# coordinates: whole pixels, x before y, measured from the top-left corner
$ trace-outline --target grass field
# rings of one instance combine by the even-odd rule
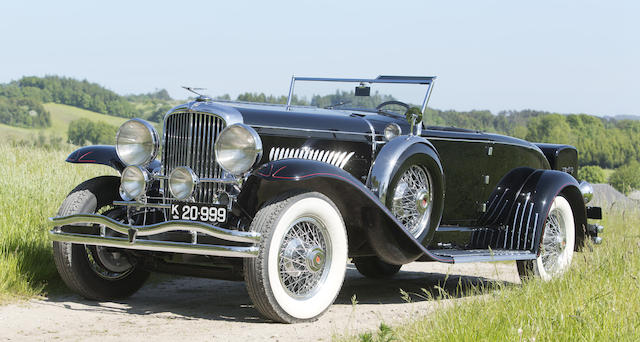
[[[478,295],[470,301],[459,301],[429,317],[420,318],[403,326],[391,327],[381,324],[381,330],[345,338],[349,341],[540,341],[640,341],[640,256],[640,216],[636,213],[611,213],[603,222],[605,228],[603,245],[587,247],[587,251],[574,255],[572,266],[567,274],[560,278],[549,282],[534,280],[521,285],[488,284],[483,288],[474,288],[469,295]],[[441,296],[430,299],[436,301],[449,298],[449,294],[443,292]]]
[[[0,215],[0,302],[41,294],[47,284],[54,285],[59,281],[53,262],[50,242],[47,235],[48,228],[45,224],[46,218],[54,215],[65,197],[76,185],[87,179],[104,174],[116,174],[114,170],[104,166],[71,164],[64,162],[70,151],[50,151],[29,147],[16,147],[0,143]]]

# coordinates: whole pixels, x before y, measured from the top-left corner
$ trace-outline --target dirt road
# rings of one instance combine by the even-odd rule
[[[381,321],[391,325],[411,318],[432,314],[439,306],[433,301],[428,301],[414,295],[410,304],[401,298],[400,289],[410,293],[422,293],[422,289],[433,289],[435,285],[446,283],[445,288],[453,289],[461,278],[462,283],[499,282],[510,284],[519,284],[515,263],[449,265],[434,263],[414,263],[405,266],[397,276],[389,280],[373,280],[362,277],[352,265],[348,266],[347,276],[342,290],[335,304],[317,322],[291,325],[270,323],[262,319],[252,307],[243,283],[191,278],[177,278],[146,286],[129,299],[121,302],[89,302],[75,295],[34,300],[0,307],[0,340],[21,340],[38,341],[65,340],[118,341],[136,340],[171,341],[179,340],[194,341],[244,341],[273,340],[282,341],[331,340],[333,335],[355,334],[377,328]],[[350,299],[355,294],[358,303],[354,307]]]

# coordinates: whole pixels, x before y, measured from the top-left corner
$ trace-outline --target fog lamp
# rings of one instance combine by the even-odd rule
[[[121,197],[126,200],[138,199],[145,194],[147,186],[149,182],[149,176],[147,172],[138,166],[127,166],[122,172],[120,189]]]
[[[185,166],[177,167],[170,173],[169,180],[169,189],[174,198],[181,200],[185,200],[192,196],[199,181],[198,177],[190,168]]]

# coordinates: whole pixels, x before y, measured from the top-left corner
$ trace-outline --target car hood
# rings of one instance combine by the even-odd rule
[[[334,110],[311,107],[292,106],[288,111],[284,105],[258,104],[230,102],[214,102],[219,105],[231,107],[240,113],[245,124],[255,127],[263,127],[340,132],[349,133],[365,133],[370,134],[372,129],[378,134],[382,134],[386,125],[392,122],[397,123],[408,130],[408,125],[403,118],[381,115],[377,113],[349,110]]]

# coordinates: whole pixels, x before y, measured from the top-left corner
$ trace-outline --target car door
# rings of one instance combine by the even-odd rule
[[[489,142],[485,134],[481,132],[450,128],[432,129],[423,130],[422,135],[434,145],[440,157],[445,178],[445,196],[443,216],[441,224],[446,225],[458,225],[469,226],[474,224],[483,212],[483,205],[486,201],[487,183],[487,167]]]

